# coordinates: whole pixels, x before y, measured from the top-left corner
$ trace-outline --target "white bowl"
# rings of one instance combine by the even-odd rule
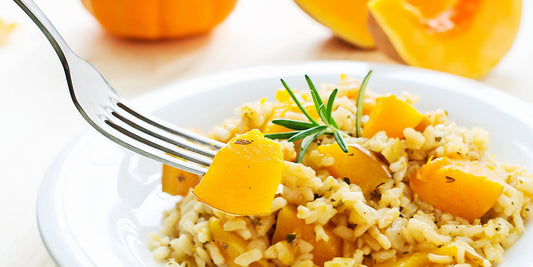
[[[397,93],[407,91],[420,95],[422,100],[416,106],[423,111],[444,108],[449,112],[451,119],[465,126],[479,126],[491,131],[491,146],[489,150],[500,161],[526,165],[533,171],[533,108],[524,102],[478,82],[442,73],[402,66],[342,61],[326,61],[290,65],[257,67],[227,72],[172,85],[142,97],[133,102],[135,106],[182,127],[197,127],[204,132],[233,115],[233,111],[244,102],[266,97],[273,99],[276,89],[281,87],[279,79],[283,78],[292,88],[307,89],[303,74],[307,74],[317,83],[326,82],[337,83],[342,72],[361,79],[371,68],[375,72],[368,85],[375,91]],[[38,197],[37,215],[41,236],[48,250],[57,263],[62,266],[162,266],[153,260],[147,245],[147,233],[160,229],[162,213],[165,209],[173,207],[177,198],[161,193],[160,178],[161,164],[137,155],[106,139],[90,128],[71,142],[57,158],[44,177]],[[505,261],[499,266],[526,266],[533,261],[533,230],[530,225],[518,242],[505,253]]]

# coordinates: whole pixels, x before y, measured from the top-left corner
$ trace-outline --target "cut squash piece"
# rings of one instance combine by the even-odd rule
[[[246,251],[248,243],[244,238],[235,232],[224,231],[223,223],[216,217],[212,217],[209,221],[209,228],[212,234],[215,245],[217,246],[221,254],[224,259],[225,264],[230,267],[241,267],[241,265],[235,263],[235,259],[239,256]],[[263,259],[251,263],[249,267],[264,267],[269,266],[267,260],[263,258]]]
[[[371,35],[367,28],[367,20],[368,12],[366,6],[367,0],[339,0],[334,2],[325,0],[295,0],[295,3],[304,11],[318,22],[332,30],[340,38],[356,46],[363,48],[372,48],[375,44]]]
[[[272,140],[265,138],[261,132],[255,129],[231,139],[226,146],[219,150],[207,172],[198,185],[192,190],[197,199],[216,209],[236,215],[258,215],[270,212],[275,193],[281,181],[283,169],[283,153],[280,145]]]
[[[369,120],[364,126],[362,137],[370,138],[380,131],[385,131],[388,137],[400,138],[404,138],[403,130],[407,128],[411,128],[421,130],[425,129],[431,122],[420,112],[406,102],[399,99],[394,95],[389,95],[387,96],[376,98],[376,105],[372,110],[369,116]]]
[[[464,218],[471,221],[484,215],[489,209],[493,207],[503,190],[503,185],[498,182],[494,173],[489,167],[478,162],[460,159],[452,159],[445,157],[435,159],[422,166],[410,180],[410,187],[421,199],[437,208],[456,216]]]
[[[189,190],[198,184],[201,178],[198,175],[181,170],[167,165],[163,165],[162,176],[162,191],[167,193],[171,195],[179,195],[184,196],[188,194]]]
[[[333,233],[334,226],[328,224],[324,226],[324,231],[329,237],[327,241],[321,239],[317,242],[314,226],[309,224],[305,224],[305,220],[297,218],[297,209],[293,204],[288,204],[279,211],[276,223],[276,229],[272,238],[272,244],[282,241],[293,242],[296,238],[300,238],[313,245],[314,249],[310,252],[313,254],[313,261],[316,265],[323,266],[325,262],[330,260],[338,256],[342,256],[342,239]]]
[[[388,44],[392,45],[392,49],[406,63],[413,66],[437,70],[472,78],[480,78],[488,73],[510,49],[519,27],[521,14],[521,0],[441,0],[433,1],[411,0],[370,0],[367,5],[370,12],[370,24],[376,23],[378,27],[369,27],[376,40],[380,39],[380,33],[387,37],[387,41],[377,42],[378,47],[387,50],[391,50]]]
[[[377,188],[381,184],[391,179],[391,175],[387,166],[370,151],[358,145],[352,144],[348,145],[348,153],[343,152],[337,143],[326,145],[321,145],[317,147],[318,152],[334,157],[334,164],[326,167],[329,173],[336,178],[348,178],[350,182],[358,185],[366,196]]]

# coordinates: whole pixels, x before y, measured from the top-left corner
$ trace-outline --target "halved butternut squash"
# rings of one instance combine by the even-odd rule
[[[384,34],[388,40],[377,43],[379,47],[388,51],[389,47],[380,47],[381,44],[390,44],[399,57],[409,65],[443,71],[471,78],[480,78],[489,72],[509,50],[512,44],[519,27],[521,14],[521,0],[439,0],[433,1],[411,0],[369,0],[368,6],[370,13],[370,23],[376,23],[378,27],[370,27],[373,34],[377,40],[380,34]]]
[[[281,181],[283,168],[283,154],[280,144],[264,137],[260,131],[254,129],[231,139],[226,146],[219,150],[207,172],[198,185],[192,190],[197,199],[219,210],[238,215],[257,215],[269,213],[276,191]]]
[[[371,152],[359,145],[353,144],[348,145],[348,153],[343,152],[337,143],[326,145],[321,145],[316,148],[321,153],[334,157],[334,164],[326,167],[329,173],[336,178],[348,178],[350,182],[358,185],[366,196],[376,189],[377,186],[391,179],[391,174],[386,165]]]
[[[368,0],[338,0],[333,2],[325,0],[295,0],[295,3],[304,11],[317,21],[332,30],[340,38],[356,46],[363,48],[371,48],[375,45],[372,37],[366,26],[368,13],[367,11],[366,4]]]
[[[433,160],[422,166],[410,180],[410,187],[421,199],[437,208],[456,216],[471,220],[478,218],[485,214],[495,204],[503,190],[503,185],[499,183],[495,177],[494,172],[489,167],[478,162],[461,159],[452,159],[445,157],[441,157]]]

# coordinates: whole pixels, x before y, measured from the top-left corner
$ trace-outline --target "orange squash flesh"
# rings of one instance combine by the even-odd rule
[[[109,32],[115,35],[128,38],[152,40],[158,39],[182,37],[206,32],[214,27],[224,20],[231,12],[236,4],[237,0],[216,0],[198,1],[176,0],[157,0],[153,1],[135,0],[116,0],[112,1],[104,0],[82,0],[82,2],[89,12],[92,13],[102,26]]]
[[[162,191],[167,193],[171,195],[179,195],[184,196],[188,194],[190,188],[192,188],[197,185],[200,180],[199,176],[167,165],[163,165],[162,176]]]
[[[198,185],[192,190],[197,199],[219,210],[238,215],[258,215],[270,212],[272,200],[281,181],[283,168],[283,155],[281,147],[278,143],[264,137],[260,131],[254,129],[231,139],[226,146],[219,150],[207,172]]]
[[[212,234],[215,244],[218,248],[225,261],[225,264],[230,267],[240,267],[242,266],[237,264],[233,261],[243,253],[247,251],[246,250],[248,243],[245,239],[238,234],[234,232],[228,232],[224,230],[222,222],[218,218],[212,217],[209,221],[209,228]],[[253,267],[268,266],[267,259],[261,259],[260,261],[254,262],[249,265]]]
[[[295,3],[308,14],[317,21],[330,29],[338,36],[342,39],[356,46],[364,48],[370,48],[374,47],[374,41],[366,26],[367,22],[367,11],[366,4],[368,0],[338,0],[333,2],[325,0],[295,0]]]
[[[288,204],[279,211],[276,223],[276,229],[272,238],[272,244],[282,241],[287,240],[287,235],[295,233],[297,238],[300,238],[313,245],[314,249],[310,252],[313,254],[313,262],[319,266],[323,266],[325,262],[342,255],[342,239],[333,234],[333,226],[329,225],[324,225],[324,230],[329,237],[328,241],[321,240],[316,242],[314,226],[305,223],[305,220],[299,219],[297,216],[297,209],[294,205]]]
[[[406,102],[399,99],[394,95],[389,95],[387,96],[376,98],[376,105],[370,113],[368,122],[364,126],[362,137],[370,138],[380,131],[385,131],[388,137],[399,138],[404,138],[403,130],[407,128],[411,128],[419,130],[423,130],[430,122],[424,115]],[[423,126],[417,127],[423,122]]]
[[[334,164],[326,167],[329,173],[336,178],[348,178],[350,182],[358,185],[366,196],[376,189],[376,187],[385,182],[390,180],[391,176],[387,166],[371,152],[361,146],[352,144],[348,145],[348,153],[343,152],[339,145],[335,143],[333,144],[317,146],[317,150],[321,153],[334,157]]]
[[[507,52],[512,44],[519,27],[521,14],[521,0],[441,0],[433,1],[411,0],[370,0],[367,5],[372,17],[377,23],[398,55],[409,65],[447,72],[471,78],[480,78],[490,71]]]
[[[503,190],[503,186],[493,178],[493,171],[488,167],[477,162],[460,159],[453,159],[443,157],[431,161],[422,166],[410,180],[410,187],[421,199],[437,208],[456,216],[464,218],[471,221],[484,215],[489,209],[493,207]]]

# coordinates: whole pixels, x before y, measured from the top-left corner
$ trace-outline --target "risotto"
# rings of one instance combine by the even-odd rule
[[[445,109],[423,113],[428,122],[422,130],[411,126],[402,130],[401,137],[390,137],[384,130],[367,137],[356,137],[357,93],[361,85],[359,81],[342,74],[340,84],[324,84],[318,89],[324,100],[337,87],[338,93],[333,106],[332,115],[339,129],[346,133],[345,144],[362,147],[385,165],[390,176],[370,191],[344,177],[338,177],[331,171],[336,162],[335,158],[318,147],[336,143],[334,136],[320,135],[306,150],[301,163],[296,162],[301,143],[278,140],[283,152],[283,174],[269,214],[258,216],[234,216],[214,209],[197,201],[191,192],[177,202],[175,208],[164,212],[162,230],[149,236],[149,246],[155,259],[165,262],[167,266],[425,266],[493,266],[502,261],[504,250],[512,245],[524,231],[524,223],[531,215],[533,191],[533,176],[523,167],[497,162],[494,156],[486,153],[489,143],[489,133],[483,129],[463,127],[450,120]],[[470,161],[488,166],[500,189],[489,210],[478,218],[467,218],[443,211],[422,195],[414,192],[410,181],[419,174],[422,166],[441,158]],[[239,134],[255,129],[269,133],[277,129],[271,120],[281,118],[305,121],[306,117],[296,109],[288,109],[282,89],[273,102],[263,99],[245,104],[236,110],[238,115],[213,128],[208,136],[224,142]],[[363,108],[371,110],[382,95],[367,90]],[[313,104],[311,96],[304,90],[295,92],[304,107]],[[417,96],[404,92],[396,97],[413,106],[417,100]],[[368,127],[369,113],[363,111],[362,128]],[[453,183],[457,178],[446,176],[445,183]],[[458,194],[446,196],[451,199],[469,196]],[[468,188],[473,191],[479,188]]]

